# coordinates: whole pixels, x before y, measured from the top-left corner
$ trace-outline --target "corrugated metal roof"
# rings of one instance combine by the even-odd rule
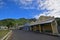
[[[50,17],[46,19],[45,18],[41,20],[40,19],[35,22],[33,22],[30,24],[31,23],[27,23],[23,26],[29,26],[41,24],[44,24],[53,22],[55,19],[56,18]],[[44,19],[45,19],[45,20],[44,21]]]
[[[50,18],[44,21],[41,21],[39,20],[35,22],[30,24],[30,25],[34,25],[41,24],[49,23],[55,20],[55,19]]]

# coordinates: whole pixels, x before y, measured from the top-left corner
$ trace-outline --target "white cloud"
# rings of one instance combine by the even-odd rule
[[[32,0],[20,0],[20,3],[24,5],[27,5],[32,4]]]
[[[44,6],[40,8],[42,9],[46,9],[51,11],[41,13],[38,15],[33,16],[36,18],[39,18],[41,15],[48,16],[60,17],[60,0],[47,0],[43,3],[44,2],[40,2],[41,4],[40,5]],[[38,9],[40,7],[39,5]]]
[[[44,13],[42,13],[38,15],[36,15],[33,17],[37,19],[41,16],[47,16],[48,12]]]
[[[29,9],[35,9],[35,4],[32,2],[35,0],[13,0],[17,3],[16,4],[20,6],[20,8]]]
[[[4,7],[6,4],[7,3],[3,2],[3,0],[0,0],[0,8]]]
[[[46,10],[44,9],[48,10],[50,11],[44,11],[38,15],[33,16],[36,18],[39,18],[41,15],[48,16],[60,17],[60,0],[13,0],[21,7],[19,8],[29,9],[33,9],[42,10]]]

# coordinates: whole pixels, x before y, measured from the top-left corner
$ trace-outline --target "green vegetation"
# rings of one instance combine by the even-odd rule
[[[33,21],[35,22],[37,20],[34,18],[28,19],[24,18],[14,19],[9,18],[7,19],[0,20],[0,26],[7,26],[9,30],[10,27],[14,27],[18,26],[23,25],[26,23],[29,23]],[[60,18],[56,18],[58,24],[60,27]],[[41,16],[41,18],[42,18],[42,17]]]
[[[0,30],[0,39],[6,35],[9,31],[10,30]]]
[[[9,30],[10,27],[14,27],[18,26],[23,25],[26,23],[30,23],[32,21],[36,21],[36,19],[34,18],[28,19],[24,18],[14,19],[9,18],[7,19],[0,20],[0,26],[7,26]]]
[[[58,24],[59,27],[60,25],[60,18],[56,18],[56,20]]]
[[[7,26],[9,30],[10,27],[16,27],[21,25],[25,25],[23,24],[28,23],[35,22],[37,20],[34,18],[29,19],[23,18],[15,19],[7,18],[9,19],[4,19],[0,20],[0,26]],[[60,18],[56,18],[58,24],[60,27]],[[39,17],[42,19],[43,19],[43,16]],[[46,16],[46,18],[47,18],[47,17]],[[48,18],[49,18],[49,17],[48,16]]]

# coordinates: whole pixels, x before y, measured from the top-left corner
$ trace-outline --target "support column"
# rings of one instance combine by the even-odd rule
[[[30,31],[32,31],[32,27],[30,27]]]
[[[57,24],[55,22],[55,21],[51,23],[52,33],[54,34],[58,34]]]
[[[41,26],[39,24],[39,32],[43,32],[41,30]]]
[[[33,31],[36,31],[36,26],[34,26],[33,29]]]

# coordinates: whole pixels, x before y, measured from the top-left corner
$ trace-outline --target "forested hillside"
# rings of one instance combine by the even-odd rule
[[[30,23],[32,21],[36,21],[36,19],[34,18],[29,19],[23,18],[15,19],[7,18],[9,19],[4,19],[0,20],[0,26],[7,26],[9,29],[9,27],[13,27],[14,25],[14,28],[17,24],[17,26],[24,25],[26,23]]]

